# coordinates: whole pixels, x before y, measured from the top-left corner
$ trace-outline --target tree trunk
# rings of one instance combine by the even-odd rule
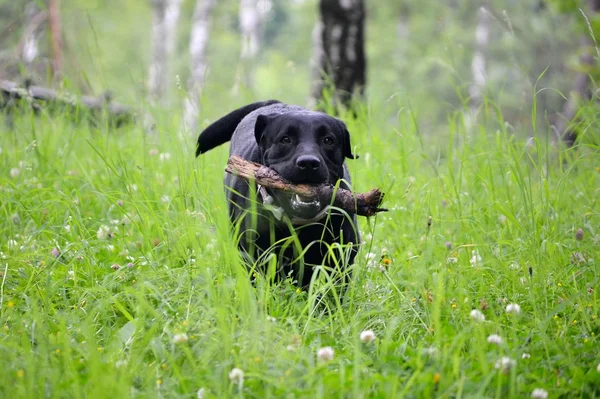
[[[240,68],[236,83],[236,91],[242,86],[248,89],[253,88],[253,68],[256,57],[259,51],[260,43],[260,33],[261,17],[258,10],[258,0],[240,0],[239,22],[242,39],[241,43]]]
[[[60,6],[60,0],[49,0],[48,7],[49,24],[50,32],[51,63],[53,78],[62,75],[63,65],[63,57],[62,34]]]
[[[323,99],[325,89],[331,87],[333,91],[331,99],[336,106],[340,104],[349,107],[354,94],[363,95],[366,81],[366,63],[364,51],[364,21],[365,15],[364,0],[320,0],[320,19],[313,30],[314,52],[312,63],[313,77],[311,99],[311,105],[315,106],[319,100]]]
[[[486,56],[490,32],[490,26],[491,17],[489,11],[482,6],[478,12],[478,21],[475,33],[475,49],[471,65],[472,82],[469,88],[471,118],[474,118],[477,111],[482,102],[483,96],[483,92],[486,82]]]
[[[580,40],[580,61],[582,71],[577,74],[573,86],[565,103],[561,114],[554,128],[556,132],[563,141],[568,147],[572,147],[577,139],[577,134],[572,123],[577,114],[581,100],[590,99],[590,88],[591,80],[589,74],[591,70],[597,67],[598,60],[594,60],[593,51],[595,45],[590,38],[590,33],[586,33]],[[588,0],[588,9],[592,14],[589,19],[593,19],[600,10],[600,0]]]
[[[189,133],[195,132],[198,122],[200,93],[204,84],[204,80],[207,68],[206,59],[206,50],[208,46],[211,16],[216,0],[197,0],[195,10],[193,15],[192,28],[189,48],[191,61],[191,76],[188,88],[188,97],[186,98],[184,110],[184,129]]]
[[[169,82],[168,61],[175,47],[177,22],[179,17],[180,12],[181,0],[152,0],[153,13],[152,30],[152,58],[149,71],[148,86],[149,96],[152,101],[158,100],[164,104],[165,102],[166,93]]]

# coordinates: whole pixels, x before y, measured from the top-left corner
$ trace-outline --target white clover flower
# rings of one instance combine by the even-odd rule
[[[548,397],[548,392],[545,390],[541,388],[537,388],[533,390],[531,394],[531,398],[536,399],[547,399]]]
[[[510,357],[504,356],[503,357],[495,362],[495,368],[502,371],[506,372],[508,371],[515,366],[516,362],[512,359]]]
[[[197,399],[204,399],[205,397],[206,390],[205,388],[201,388],[197,390],[196,395]]]
[[[160,161],[165,161],[170,159],[171,158],[171,154],[167,152],[165,153],[161,153],[159,156]]]
[[[172,340],[174,344],[184,343],[188,341],[189,339],[188,335],[185,333],[180,333],[174,335]]]
[[[473,250],[472,252],[472,256],[470,260],[470,263],[472,267],[476,267],[481,265],[482,261],[482,259],[477,250]]]
[[[523,353],[522,355],[522,359],[528,359],[532,356],[528,353]]]
[[[483,322],[485,320],[485,316],[480,310],[474,309],[470,312],[470,314],[471,318],[475,321],[479,322]]]
[[[519,305],[515,303],[511,303],[506,306],[506,311],[507,313],[518,314],[521,312],[521,309]]]
[[[234,368],[229,372],[228,377],[231,382],[236,384],[241,387],[242,385],[243,387],[244,377],[244,371],[238,368]]]
[[[15,167],[16,168],[11,168],[10,172],[10,176],[13,178],[15,178],[19,176],[21,172],[20,173],[20,169]]]
[[[366,331],[362,331],[360,335],[360,340],[364,343],[368,343],[373,342],[376,338],[376,337],[375,333],[371,330],[364,330]]]
[[[503,340],[502,340],[501,336],[500,336],[496,334],[493,334],[488,336],[487,341],[489,343],[498,345],[502,344]]]
[[[109,238],[110,238],[111,234],[109,227],[105,225],[102,225],[98,230],[96,235],[99,240],[105,240]]]
[[[334,351],[332,347],[328,346],[329,347],[325,347],[318,349],[317,353],[317,357],[319,361],[329,361],[333,360],[334,356]]]
[[[448,257],[446,260],[447,263],[450,264],[456,264],[458,262],[458,258],[454,257]]]

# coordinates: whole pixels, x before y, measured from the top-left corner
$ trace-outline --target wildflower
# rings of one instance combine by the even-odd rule
[[[472,256],[470,260],[470,263],[472,267],[476,267],[481,265],[482,259],[477,250],[473,250],[472,252]]]
[[[10,176],[14,178],[18,177],[20,174],[20,169],[15,167],[10,170]]]
[[[149,155],[152,156],[158,155],[159,153],[158,149],[154,148],[149,150]]]
[[[458,262],[458,258],[454,257],[448,257],[446,260],[448,264],[456,264]]]
[[[333,360],[334,356],[334,351],[332,347],[328,346],[329,347],[325,347],[318,349],[317,353],[317,357],[319,361],[329,361]]]
[[[129,262],[127,265],[128,268],[132,268],[134,267],[134,263],[133,262]]]
[[[495,362],[495,368],[500,370],[504,372],[508,372],[511,368],[515,366],[516,362],[512,359],[510,357],[504,356],[503,357]]]
[[[506,313],[519,314],[521,311],[521,309],[519,305],[515,303],[511,303],[506,306]]]
[[[579,241],[581,241],[583,238],[584,231],[580,228],[578,228],[576,232],[575,239]]]
[[[243,387],[244,377],[244,371],[238,368],[234,368],[229,372],[228,377],[231,382],[236,384],[241,387],[242,385]]]
[[[171,154],[167,152],[165,153],[161,153],[159,156],[160,161],[165,161],[170,159],[171,158]]]
[[[481,322],[485,320],[485,316],[484,315],[480,310],[474,309],[470,312],[470,315],[473,320],[477,322]]]
[[[452,243],[449,241],[448,240],[445,244],[446,249],[451,250],[453,247]]]
[[[368,343],[373,342],[376,338],[376,337],[375,333],[371,330],[364,330],[366,331],[362,331],[360,335],[360,340],[364,343]]]
[[[537,388],[533,390],[531,394],[531,398],[536,399],[547,399],[548,397],[548,392],[545,390],[541,388]]]
[[[496,334],[493,334],[488,336],[487,341],[489,343],[499,345],[503,343],[501,336],[500,336]]]
[[[17,241],[13,239],[9,239],[7,242],[7,245],[9,249],[16,248],[18,244],[18,242]]]
[[[123,207],[124,205],[124,201],[122,200],[117,200],[117,202],[116,202],[119,207]]]
[[[116,263],[115,263],[110,267],[114,270],[116,270],[120,269],[120,265]]]
[[[597,366],[597,370],[600,374],[600,362]]]
[[[108,239],[112,237],[112,235],[108,226],[103,225],[98,229],[96,237],[100,240],[104,240]]]
[[[268,315],[266,318],[267,321],[274,323],[276,323],[277,319],[275,317]]]
[[[58,248],[54,247],[51,252],[51,253],[54,258],[58,258],[61,254],[60,250]]]
[[[205,392],[206,392],[205,388],[201,388],[197,390],[196,395],[197,399],[204,399],[205,397]]]
[[[528,353],[523,353],[522,355],[522,359],[528,359],[532,356]]]
[[[500,215],[498,218],[498,222],[502,225],[506,225],[507,219],[508,218],[504,215]]]
[[[68,233],[72,232],[71,231],[71,226],[68,224],[64,226],[65,231]]]
[[[180,334],[175,334],[173,337],[173,343],[178,344],[187,342],[189,339],[188,335],[185,333],[178,333]]]
[[[437,372],[434,374],[433,381],[435,385],[439,384],[439,383],[441,379],[441,377],[439,372]]]

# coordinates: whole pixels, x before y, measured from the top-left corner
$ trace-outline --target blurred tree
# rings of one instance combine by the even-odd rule
[[[39,9],[38,5],[34,0],[25,5],[25,26],[23,34],[18,47],[19,57],[26,70],[30,73],[32,64],[38,56],[40,52],[40,44],[39,46],[40,37],[43,31],[44,23],[46,20],[46,12]]]
[[[193,16],[192,26],[189,49],[190,55],[191,75],[188,87],[188,97],[186,98],[184,110],[184,130],[190,133],[195,134],[198,122],[199,106],[199,96],[204,84],[205,75],[207,70],[206,53],[208,44],[211,16],[216,0],[197,0]]]
[[[366,81],[366,62],[364,48],[364,27],[365,13],[364,0],[320,0],[320,18],[315,27],[313,33],[314,57],[312,61],[313,75],[311,102],[313,106],[323,98],[324,90],[331,86],[333,90],[332,102],[336,105],[350,106],[354,94],[363,95]]]
[[[60,6],[60,0],[49,0],[48,7],[48,18],[50,33],[51,65],[53,78],[61,77],[63,69],[63,56],[62,33]]]
[[[576,123],[573,123],[576,118],[582,100],[589,100],[591,96],[591,85],[592,81],[589,75],[595,70],[597,74],[599,60],[594,60],[594,48],[598,51],[596,43],[592,41],[593,37],[594,25],[598,26],[600,15],[600,0],[587,0],[587,11],[590,16],[585,18],[585,30],[580,39],[580,61],[579,71],[574,81],[566,102],[564,104],[561,115],[554,127],[557,133],[568,147],[573,146],[577,138],[577,128]],[[557,3],[564,11],[583,12],[571,1]]]
[[[478,108],[481,104],[483,96],[483,91],[487,80],[486,63],[486,55],[490,33],[490,26],[491,16],[489,12],[485,7],[481,7],[478,11],[477,17],[478,21],[475,31],[475,49],[471,64],[472,82],[469,88],[471,117],[474,118]]]
[[[241,86],[251,89],[253,86],[253,65],[260,48],[260,37],[261,17],[258,7],[258,0],[240,0],[239,21],[241,37],[241,42],[240,65],[234,91],[238,92]]]
[[[168,67],[168,62],[173,52],[175,41],[177,24],[179,17],[181,2],[183,0],[151,0],[153,11],[152,34],[152,56],[148,80],[148,89],[151,101],[156,101],[165,102],[169,76]]]

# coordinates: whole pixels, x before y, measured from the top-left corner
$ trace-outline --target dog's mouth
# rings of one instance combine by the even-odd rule
[[[319,199],[306,197],[293,193],[288,193],[281,191],[275,190],[269,192],[273,199],[270,201],[266,201],[271,205],[281,207],[284,213],[294,220],[313,220],[319,216],[323,209],[323,205]]]
[[[308,216],[313,217],[320,212],[321,208],[321,202],[317,199],[305,198],[297,194],[293,194],[290,201],[291,208],[294,214],[299,215],[306,215],[304,217]]]

